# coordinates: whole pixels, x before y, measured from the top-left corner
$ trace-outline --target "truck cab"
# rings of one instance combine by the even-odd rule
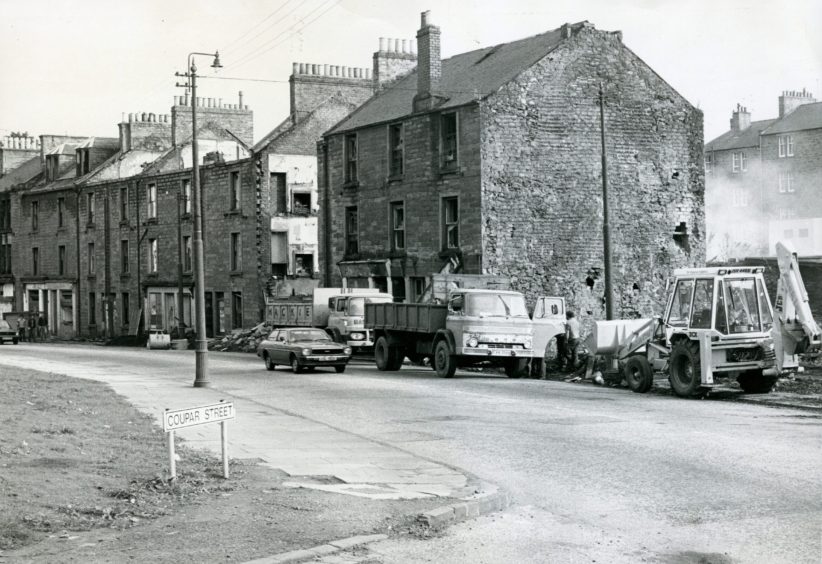
[[[527,360],[532,356],[533,340],[533,328],[523,295],[518,292],[497,290],[465,289],[451,292],[448,301],[448,312],[446,320],[446,327],[454,337],[454,354],[477,359],[493,359],[502,358]]]
[[[371,331],[364,327],[365,303],[389,303],[394,300],[390,294],[375,291],[366,295],[360,294],[345,294],[333,296],[328,299],[328,310],[327,331],[335,341],[346,344],[354,348],[372,347],[374,344]]]

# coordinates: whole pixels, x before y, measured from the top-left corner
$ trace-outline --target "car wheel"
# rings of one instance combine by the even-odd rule
[[[15,337],[12,341],[14,345],[17,345],[19,341],[19,339]]]
[[[272,371],[274,371],[276,367],[275,363],[272,360],[269,354],[266,352],[264,355],[265,366],[267,370]]]
[[[301,365],[300,367],[299,361],[295,355],[291,355],[291,366],[293,373],[298,374],[302,372],[303,370]]]
[[[346,369],[346,366],[344,365],[339,366],[339,365],[334,367],[336,372],[336,373],[341,374],[339,373],[344,373]]]

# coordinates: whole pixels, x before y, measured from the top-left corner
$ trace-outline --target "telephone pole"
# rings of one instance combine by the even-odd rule
[[[600,81],[599,88],[600,124],[601,132],[601,156],[602,178],[603,208],[603,226],[604,260],[605,294],[606,320],[613,320],[613,302],[612,271],[612,259],[611,250],[609,217],[610,213],[608,180],[607,175],[606,136],[604,117],[604,97],[602,84]]]

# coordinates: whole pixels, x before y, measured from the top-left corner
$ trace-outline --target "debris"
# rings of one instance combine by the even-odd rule
[[[231,333],[219,338],[211,339],[208,344],[208,349],[215,351],[246,352],[255,352],[260,342],[266,338],[272,330],[272,326],[264,322],[250,329],[245,330],[239,329],[234,329]]]

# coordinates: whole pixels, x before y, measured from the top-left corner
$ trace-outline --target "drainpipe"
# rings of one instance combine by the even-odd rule
[[[321,142],[323,155],[323,210],[324,224],[323,233],[325,250],[324,257],[324,287],[331,287],[331,265],[332,261],[331,252],[331,225],[329,178],[328,158],[329,158],[328,142],[325,140]]]
[[[104,289],[105,293],[107,337],[112,340],[114,336],[113,315],[113,303],[111,297],[111,281],[110,246],[111,242],[110,229],[110,185],[106,184],[104,207],[104,271],[105,278]]]
[[[75,333],[79,338],[82,334],[81,328],[82,326],[82,309],[81,286],[81,261],[80,257],[81,253],[80,240],[80,208],[81,190],[78,185],[74,190],[75,194],[76,213],[75,216],[76,224],[76,272],[77,276],[76,283],[76,297],[77,311],[75,312],[76,324]]]

